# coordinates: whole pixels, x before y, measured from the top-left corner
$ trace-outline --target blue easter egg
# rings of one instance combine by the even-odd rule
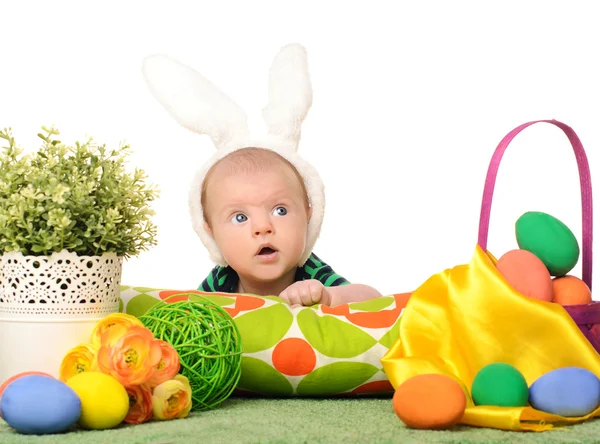
[[[575,367],[564,367],[549,372],[541,376],[531,385],[529,401],[532,407],[538,410],[566,417],[573,417],[584,416],[594,411],[600,404],[600,379],[593,373],[583,368]]]
[[[19,433],[26,434],[48,434],[66,431],[79,419],[81,412],[81,402],[77,394],[62,381],[45,376],[37,375],[28,375],[20,378],[9,384],[6,388],[0,401],[0,409],[4,420]]]

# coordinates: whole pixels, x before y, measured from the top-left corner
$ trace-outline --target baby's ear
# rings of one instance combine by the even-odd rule
[[[206,221],[204,221],[203,226],[204,226],[204,230],[214,239],[214,237],[211,229],[209,225]]]

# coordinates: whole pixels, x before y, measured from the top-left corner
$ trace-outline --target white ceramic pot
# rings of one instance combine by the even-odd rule
[[[13,375],[26,371],[40,371],[58,377],[61,360],[69,350],[80,343],[89,342],[92,329],[98,321],[107,315],[119,311],[122,259],[112,252],[99,256],[81,256],[64,250],[49,256],[24,256],[17,252],[4,253],[0,259],[0,383]]]

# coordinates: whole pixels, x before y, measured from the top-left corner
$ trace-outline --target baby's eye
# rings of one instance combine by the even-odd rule
[[[237,224],[242,223],[248,220],[247,216],[245,214],[241,213],[237,213],[231,218],[232,223]]]
[[[279,216],[283,216],[287,214],[287,210],[285,207],[279,206],[275,208],[273,212],[273,215]]]

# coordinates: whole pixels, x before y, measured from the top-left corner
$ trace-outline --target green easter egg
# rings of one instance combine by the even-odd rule
[[[475,405],[484,405],[506,407],[522,407],[527,404],[529,395],[528,385],[524,377],[516,368],[509,364],[498,362],[486,366],[481,369],[476,376],[472,384],[471,393]]]
[[[577,240],[572,231],[561,221],[546,213],[530,211],[523,214],[517,221],[515,225],[516,238],[519,248],[530,252],[537,256],[546,266],[552,276],[563,276],[570,272],[578,262],[580,250]]]

